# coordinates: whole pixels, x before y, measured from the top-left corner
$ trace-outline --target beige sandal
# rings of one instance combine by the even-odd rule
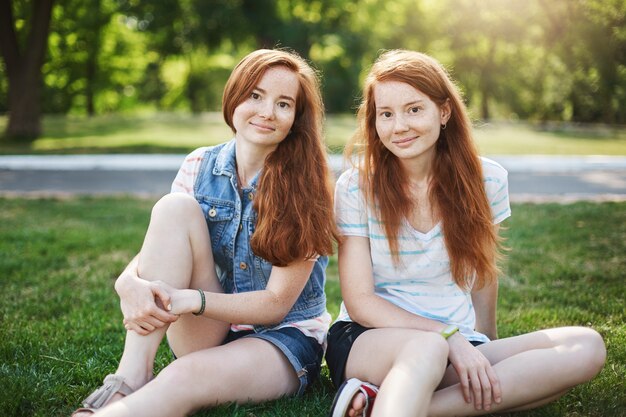
[[[127,384],[125,379],[123,376],[110,374],[105,377],[102,385],[88,396],[83,402],[83,406],[72,413],[72,417],[78,413],[85,412],[95,413],[100,408],[106,405],[114,394],[119,393],[125,396],[129,395],[135,391]]]

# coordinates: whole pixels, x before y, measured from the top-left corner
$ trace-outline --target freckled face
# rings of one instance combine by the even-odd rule
[[[376,129],[379,137],[385,147],[404,162],[415,160],[426,161],[434,157],[435,145],[439,137],[441,126],[446,123],[450,115],[450,109],[448,101],[440,107],[427,96],[407,83],[395,81],[384,81],[376,84],[373,91],[376,110]]]
[[[258,146],[274,148],[287,136],[293,124],[295,117],[296,100],[299,88],[299,81],[296,73],[285,67],[270,67],[262,77],[248,98],[236,107],[233,116],[233,122],[236,132],[235,137],[238,142],[245,142]]]

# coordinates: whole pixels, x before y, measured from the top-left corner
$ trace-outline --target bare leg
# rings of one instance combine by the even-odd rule
[[[576,385],[588,381],[600,372],[605,361],[606,351],[602,339],[598,333],[590,329],[577,327],[544,330],[510,338],[494,341],[478,347],[492,363],[500,380],[502,392],[502,403],[492,405],[490,412],[521,410],[543,405],[554,400]],[[434,393],[430,406],[428,416],[465,416],[485,414],[486,410],[476,410],[473,405],[464,401],[454,370],[449,368],[446,373],[440,389]]]
[[[177,288],[200,288],[204,290],[218,292],[222,291],[216,275],[208,231],[201,209],[194,199],[184,194],[170,194],[158,201],[153,208],[150,222],[138,260],[138,268],[140,277],[147,280],[159,280]],[[116,374],[124,376],[131,387],[136,390],[146,384],[152,377],[155,354],[167,330],[170,345],[178,357],[197,350],[217,345],[223,340],[229,328],[229,324],[203,317],[184,315],[170,326],[157,329],[144,337],[132,331],[127,331],[124,349]],[[118,400],[121,396],[117,395],[112,398],[111,402]]]
[[[243,338],[228,344],[195,352],[178,359],[163,370],[156,378],[141,389],[127,397],[100,410],[95,416],[100,417],[122,417],[165,416],[169,417],[184,416],[197,409],[230,402],[247,403],[276,399],[296,392],[299,386],[299,380],[294,370],[282,352],[269,342],[253,338]]]
[[[367,331],[356,340],[351,350],[346,367],[346,378],[354,377],[381,386],[371,416],[418,417],[425,416],[432,393],[443,376],[448,354],[448,345],[442,337],[434,333],[405,329],[375,329]],[[363,406],[362,394],[358,394],[355,398],[348,413],[352,416],[357,414]]]

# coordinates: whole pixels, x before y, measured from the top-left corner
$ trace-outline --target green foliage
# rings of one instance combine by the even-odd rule
[[[295,50],[313,63],[323,75],[323,92],[328,112],[350,113],[357,104],[362,76],[382,49],[405,48],[429,52],[446,65],[459,82],[474,116],[483,119],[508,119],[551,120],[626,124],[626,2],[622,0],[554,1],[534,0],[515,2],[503,0],[398,0],[391,2],[380,0],[235,0],[204,1],[198,0],[142,2],[127,0],[70,0],[55,3],[43,76],[43,108],[45,113],[95,114],[142,109],[201,111],[218,110],[224,82],[233,66],[245,53],[260,47],[287,47]],[[29,2],[14,0],[12,4],[18,40],[23,46],[31,19]],[[9,84],[4,67],[0,66],[0,112],[8,112]]]
[[[153,201],[125,198],[73,198],[69,199],[0,199],[0,330],[3,336],[0,345],[0,401],[4,416],[33,416],[68,415],[90,391],[100,384],[102,377],[115,369],[123,344],[123,331],[117,298],[112,287],[115,277],[140,247]],[[503,265],[498,313],[500,338],[552,326],[575,325],[591,326],[603,334],[608,350],[608,359],[603,371],[591,382],[577,387],[557,402],[536,410],[515,414],[522,417],[626,416],[626,314],[623,307],[626,302],[623,283],[626,266],[626,203],[579,203],[570,205],[513,205],[513,217],[505,223],[506,245],[511,248]],[[302,398],[290,398],[258,405],[229,405],[195,414],[199,416],[318,416],[327,414],[334,392],[324,367],[321,380]],[[329,311],[336,318],[340,300],[336,260],[333,256],[328,271],[327,293]],[[164,343],[157,354],[156,372],[172,360]]]

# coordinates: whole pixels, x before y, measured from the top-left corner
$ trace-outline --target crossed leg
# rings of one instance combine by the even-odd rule
[[[457,375],[452,366],[448,366],[443,377],[434,384],[437,390],[424,382],[431,382],[441,361],[441,354],[447,355],[447,347],[426,346],[430,341],[411,329],[378,329],[365,332],[354,342],[346,367],[346,378],[355,377],[381,386],[371,416],[386,415],[436,416],[479,415],[490,412],[517,411],[541,406],[558,398],[574,386],[588,381],[600,372],[605,361],[606,351],[601,336],[592,329],[577,327],[544,330],[509,338],[497,340],[478,347],[492,364],[500,380],[502,392],[502,403],[494,404],[489,411],[475,409],[473,403],[469,404],[464,401]],[[420,356],[426,359],[426,370],[419,366],[413,369],[407,368],[403,358],[409,354],[415,357]],[[362,395],[356,395],[348,415],[353,416],[359,415],[363,407]],[[389,384],[394,376],[403,371],[406,375],[401,386]],[[443,344],[443,338],[435,335]],[[390,388],[396,386],[394,393]]]
[[[606,355],[604,343],[600,335],[592,329],[580,327],[565,327],[538,331],[513,337],[493,341],[478,347],[491,363],[500,380],[503,400],[498,404],[493,403],[490,412],[516,411],[533,408],[546,404],[557,399],[574,386],[588,381],[598,374],[603,367]],[[485,414],[486,410],[476,410],[473,404],[469,404],[464,401],[455,371],[449,366],[438,391],[433,394],[428,416],[447,416],[462,415],[469,416]]]

